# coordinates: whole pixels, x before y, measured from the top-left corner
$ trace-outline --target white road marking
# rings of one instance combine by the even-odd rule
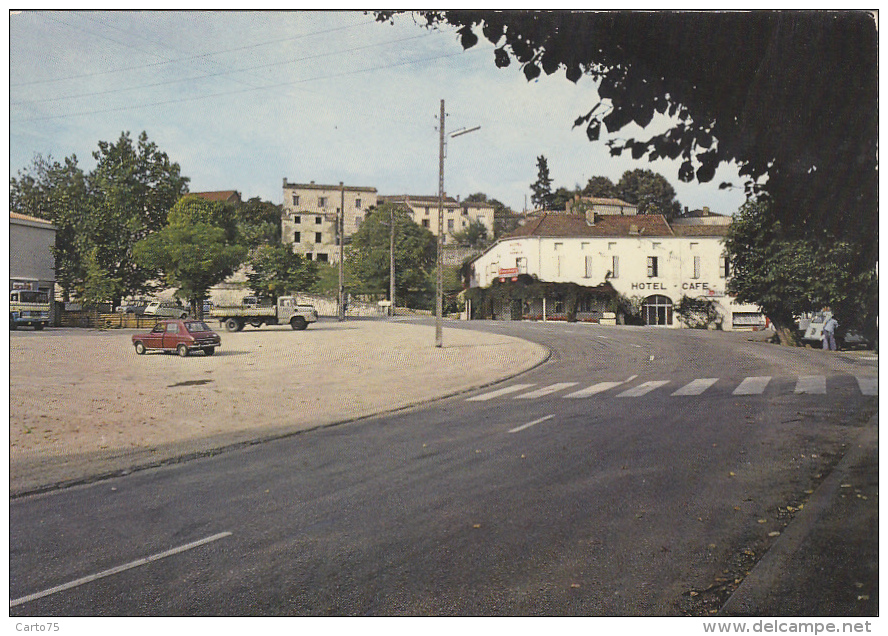
[[[669,381],[649,381],[635,387],[627,390],[617,395],[617,397],[639,397],[644,395],[655,389],[665,385],[669,383]]]
[[[746,377],[741,384],[733,391],[733,395],[748,395],[761,394],[764,390],[772,378],[769,376],[763,376],[759,377]]]
[[[511,433],[516,433],[523,430],[535,425],[546,421],[554,418],[556,415],[552,414],[514,428],[508,431]]]
[[[566,398],[585,398],[610,389],[622,385],[624,382],[601,382],[587,388],[569,394],[564,396]]]
[[[633,375],[628,378],[623,382],[627,383],[632,381],[638,377],[637,373],[636,375]]]
[[[874,377],[868,377],[858,376],[857,379],[862,395],[874,396],[878,396],[878,378]]]
[[[825,376],[800,376],[798,379],[795,390],[795,394],[826,394],[826,383]]]
[[[10,607],[14,607],[25,603],[86,584],[96,580],[110,576],[177,554],[193,549],[217,540],[230,536],[232,532],[224,532],[157,554],[153,555],[91,575],[36,593],[10,601]]]
[[[719,378],[707,378],[703,379],[695,379],[690,383],[671,394],[673,396],[694,396],[702,394],[707,389],[717,382]]]
[[[534,386],[534,384],[518,384],[496,390],[487,393],[472,397],[467,399],[467,401],[485,401],[522,390]]]
[[[561,382],[563,383],[558,383],[547,386],[528,393],[516,396],[515,399],[531,399],[545,396],[575,385],[579,383],[575,382]]]

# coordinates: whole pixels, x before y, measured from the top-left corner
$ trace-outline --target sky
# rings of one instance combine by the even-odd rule
[[[678,180],[678,162],[610,157],[606,135],[593,144],[573,122],[599,102],[594,81],[588,76],[573,84],[560,71],[528,83],[516,62],[502,70],[494,65],[493,45],[483,40],[465,52],[453,28],[428,29],[410,15],[395,17],[395,24],[379,23],[363,11],[223,12],[105,12],[23,11],[9,16],[9,174],[13,178],[39,155],[60,160],[73,154],[85,170],[93,169],[99,141],[114,142],[127,130],[135,140],[142,131],[190,177],[190,191],[237,190],[245,200],[254,197],[281,204],[283,181],[373,187],[381,194],[438,195],[440,102],[446,100],[445,134],[480,125],[480,130],[448,139],[445,166],[445,192],[452,197],[482,192],[518,211],[530,206],[530,184],[537,180],[537,156],[546,156],[554,188],[582,186],[593,176],[606,176],[616,183],[625,170],[650,169],[663,175],[672,185],[682,206],[732,215],[746,200],[742,189],[718,190],[722,181],[742,185],[734,166],[723,166],[709,184],[684,184]],[[663,130],[669,122],[661,118],[644,130],[628,127],[614,136],[643,138]]]

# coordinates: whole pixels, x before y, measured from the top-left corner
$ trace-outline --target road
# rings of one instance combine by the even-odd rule
[[[748,340],[742,334],[556,324],[484,322],[464,327],[503,331],[545,344],[553,351],[550,361],[510,381],[401,412],[310,432],[210,457],[15,501],[10,506],[10,612],[12,616],[199,615],[709,615],[718,610],[761,557],[775,544],[877,409],[876,362],[867,356],[784,349]]]

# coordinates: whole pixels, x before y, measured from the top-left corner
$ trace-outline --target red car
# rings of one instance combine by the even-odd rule
[[[182,357],[188,356],[190,352],[200,350],[206,355],[213,355],[216,348],[221,345],[221,338],[207,326],[205,322],[199,320],[177,319],[160,321],[155,326],[150,333],[132,335],[132,340],[136,353],[141,355],[150,349],[154,349],[171,352],[175,351]]]

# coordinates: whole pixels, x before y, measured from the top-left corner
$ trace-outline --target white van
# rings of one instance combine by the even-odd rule
[[[187,310],[174,302],[166,301],[155,301],[148,304],[143,315],[170,318],[186,318],[188,314]]]

